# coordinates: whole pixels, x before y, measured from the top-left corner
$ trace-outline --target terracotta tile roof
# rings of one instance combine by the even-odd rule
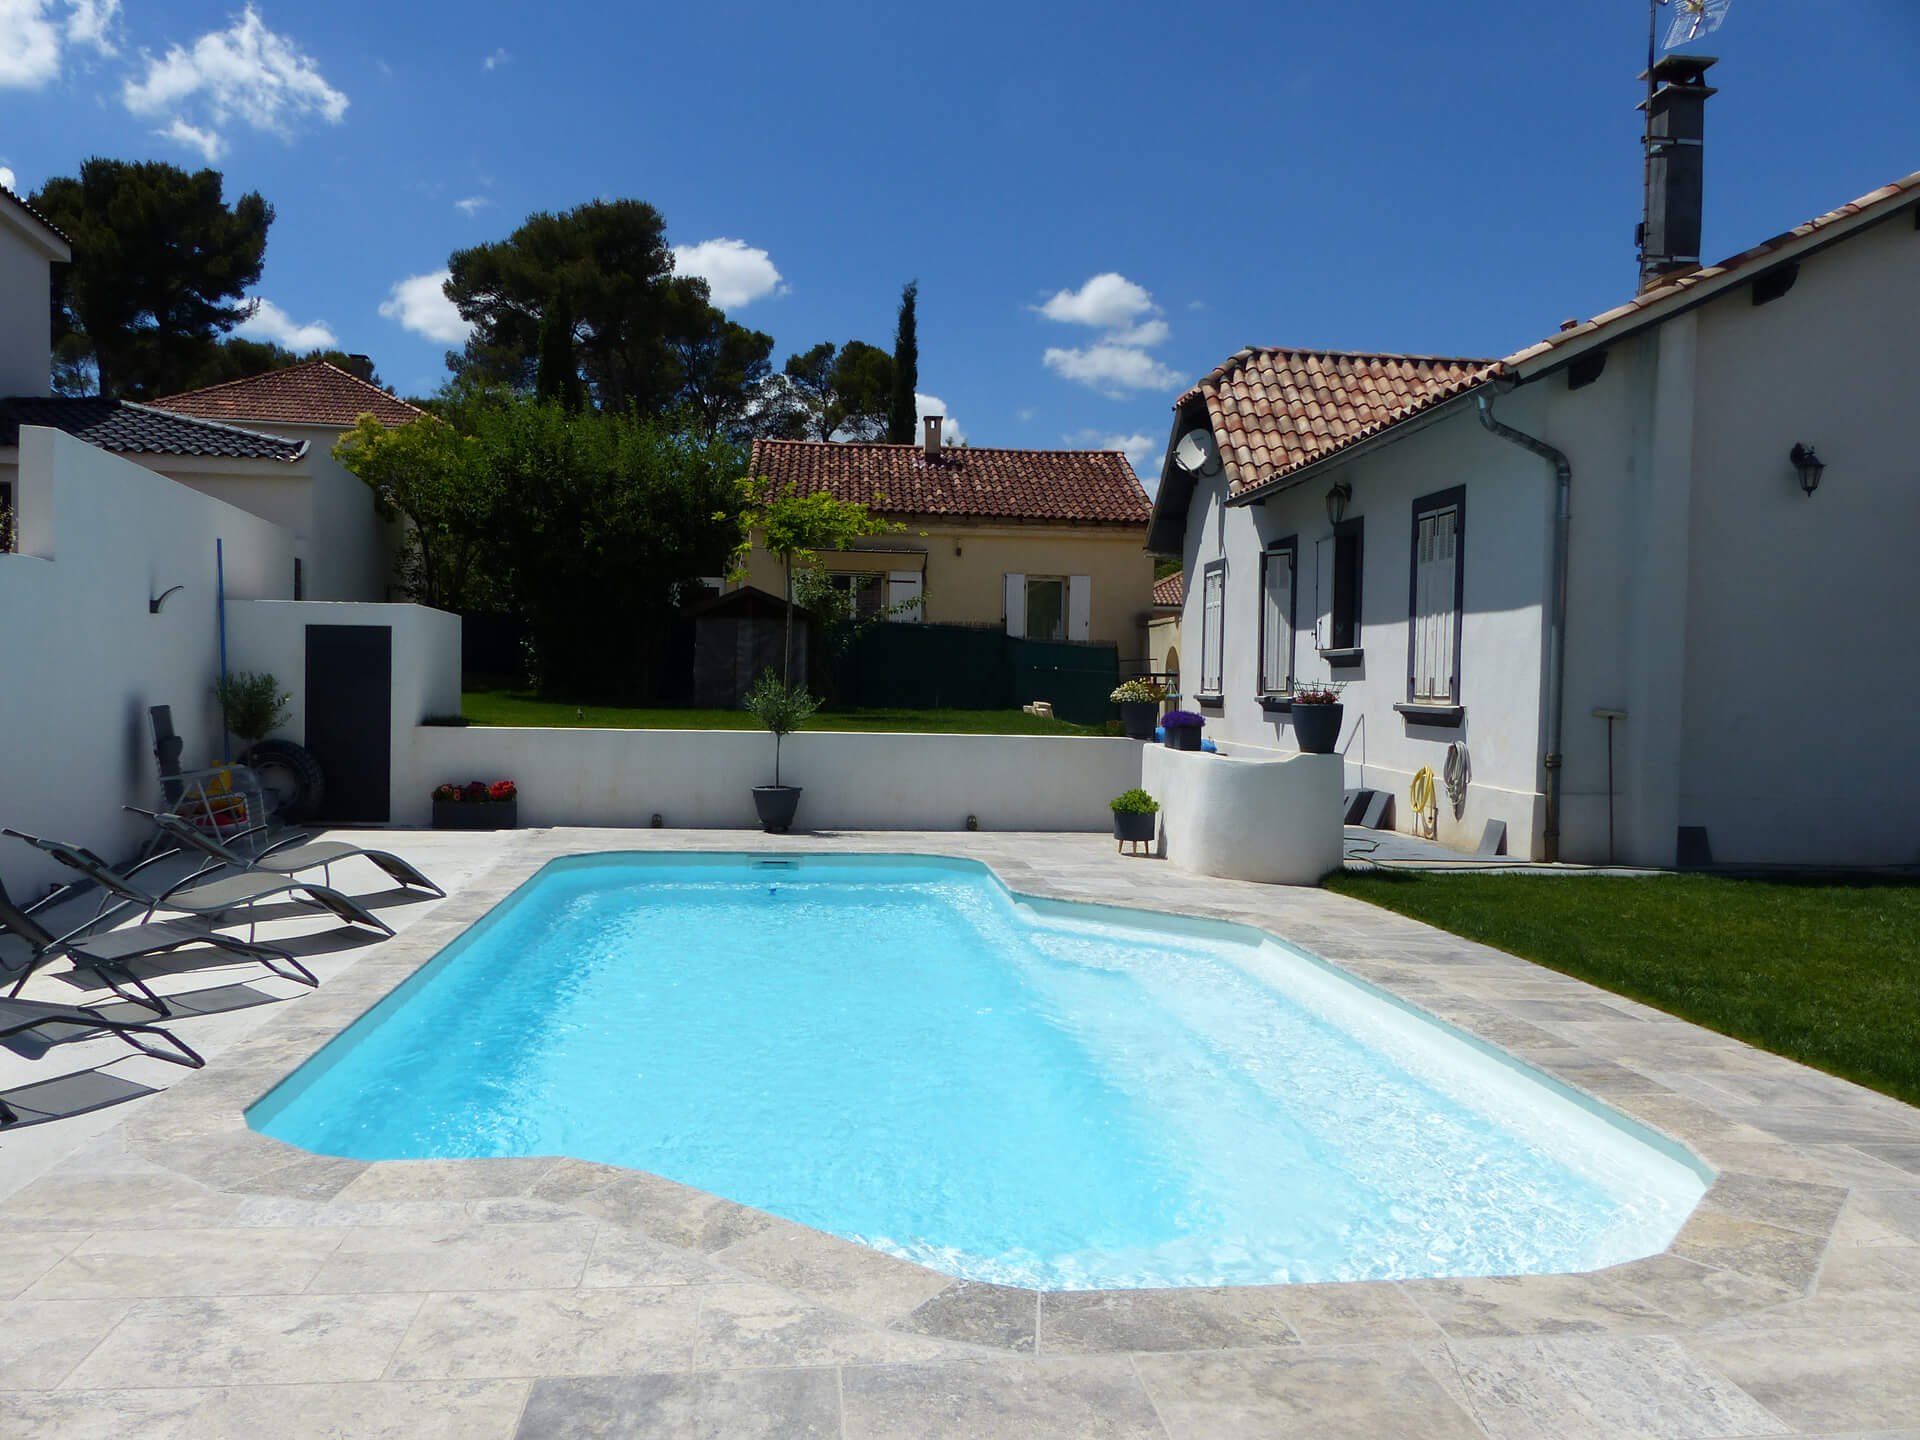
[[[307,453],[307,442],[287,440],[228,425],[190,418],[132,402],[94,397],[0,397],[0,447],[17,445],[21,425],[56,428],[108,451],[130,454],[155,454],[272,460],[291,464]]]
[[[1146,525],[1150,504],[1124,453],[1117,451],[1057,451],[951,447],[930,463],[918,445],[756,440],[752,447],[751,472],[781,487],[792,481],[803,494],[825,490],[839,499],[872,503],[877,493],[879,513],[1082,523]]]
[[[1494,363],[1488,360],[1299,350],[1282,348],[1243,348],[1181,397],[1180,404],[1203,398],[1232,492],[1254,487],[1340,448],[1344,443],[1482,380]]]
[[[1301,392],[1307,418],[1292,429],[1312,431],[1312,441],[1293,445],[1288,432],[1268,414],[1276,400],[1271,385],[1246,384],[1247,395],[1218,402],[1215,394],[1232,394],[1232,374],[1252,357],[1272,354],[1300,356],[1303,352],[1242,350],[1176,403],[1204,394],[1234,493],[1277,479],[1498,377],[1536,372],[1559,361],[1561,351],[1584,343],[1603,344],[1610,332],[1629,328],[1636,319],[1654,324],[1658,312],[1682,309],[1742,282],[1782,252],[1860,217],[1870,222],[1912,203],[1920,193],[1920,172],[1915,172],[1716,264],[1689,271],[1583,323],[1568,327],[1494,362],[1428,360],[1417,357],[1320,356],[1322,360],[1397,362],[1416,367],[1410,382],[1422,366],[1471,368],[1448,378],[1435,372],[1424,385],[1408,384],[1403,392],[1362,390],[1356,398],[1378,401],[1370,415],[1361,403],[1328,419],[1327,402],[1341,398],[1332,386],[1327,394]],[[1224,408],[1245,434],[1265,440],[1265,455],[1251,445],[1229,444],[1229,430],[1222,430]],[[1239,418],[1250,412],[1254,421]]]
[[[351,428],[362,413],[370,413],[385,426],[405,425],[426,413],[322,359],[313,361],[167,397],[152,402],[159,408],[208,419],[242,422],[299,424]]]
[[[1184,573],[1176,573],[1156,581],[1152,589],[1153,605],[1178,608],[1184,605]]]

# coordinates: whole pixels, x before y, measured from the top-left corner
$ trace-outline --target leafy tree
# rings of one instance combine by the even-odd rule
[[[558,404],[570,412],[578,412],[584,405],[584,391],[580,380],[575,352],[575,330],[571,307],[563,291],[550,302],[541,320],[535,392],[538,400]]]
[[[722,310],[709,303],[706,282],[689,277],[675,279],[676,305],[668,342],[675,366],[678,402],[691,425],[703,436],[739,440],[763,429],[759,423],[770,399],[772,336],[729,321]]]
[[[874,440],[885,434],[893,386],[893,361],[887,352],[855,339],[840,348],[826,341],[788,359],[784,371],[784,396],[792,416],[790,426],[795,438]]]
[[[435,417],[389,429],[368,415],[334,445],[333,457],[372,490],[382,517],[401,516],[407,521],[406,542],[399,565],[407,595],[425,605],[450,610],[476,608],[488,590],[484,560],[491,546],[498,499],[489,471],[479,461],[474,442]]]
[[[914,442],[917,416],[917,279],[904,285],[899,308],[892,360],[892,393],[888,414],[887,441],[898,444]]]
[[[191,174],[164,162],[127,162],[94,157],[81,164],[79,176],[52,178],[28,200],[73,240],[73,261],[53,267],[52,305],[56,387],[64,393],[84,393],[96,383],[100,394],[145,398],[190,388],[218,345],[218,338],[251,313],[242,297],[260,277],[273,208],[255,191],[226,204],[221,173],[207,168]]]
[[[656,415],[670,407],[673,388],[672,364],[666,341],[673,263],[661,216],[650,204],[625,199],[591,202],[562,213],[535,212],[505,240],[457,251],[451,257],[447,294],[475,329],[463,352],[449,353],[448,362],[457,377],[527,389],[534,381],[543,317],[562,294],[572,308],[580,372],[592,399],[604,410]]]

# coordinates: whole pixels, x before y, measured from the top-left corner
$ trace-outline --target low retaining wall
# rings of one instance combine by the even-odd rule
[[[1163,745],[1147,745],[1143,759],[1143,786],[1161,803],[1161,836],[1166,858],[1180,867],[1215,877],[1270,883],[1310,885],[1342,864],[1344,761],[1337,755],[1297,755],[1270,760],[1171,750]]]
[[[1119,738],[835,732],[814,731],[787,737],[781,748],[781,780],[805,788],[796,824],[802,828],[961,829],[972,814],[983,830],[1105,831],[1111,828],[1109,801],[1140,782],[1142,744]],[[774,742],[764,731],[719,731],[416,727],[405,754],[395,753],[396,823],[424,826],[430,822],[430,791],[439,783],[510,778],[518,785],[520,825],[645,826],[657,812],[670,827],[756,827],[750,787],[773,781]]]

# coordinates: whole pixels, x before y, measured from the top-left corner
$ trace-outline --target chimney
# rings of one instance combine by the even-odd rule
[[[1705,104],[1717,90],[1705,83],[1706,71],[1717,62],[1713,57],[1674,54],[1663,57],[1639,77],[1649,83],[1649,97],[1641,106],[1646,112],[1645,217],[1639,233],[1641,293],[1656,287],[1670,275],[1699,269],[1704,170],[1703,159]]]
[[[934,461],[940,458],[942,446],[941,432],[943,417],[939,415],[928,415],[923,419],[924,431],[924,455],[927,460]]]

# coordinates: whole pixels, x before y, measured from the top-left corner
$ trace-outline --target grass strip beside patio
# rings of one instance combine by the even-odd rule
[[[1381,871],[1330,876],[1326,887],[1515,954],[1728,1035],[1913,1103],[1920,1103],[1920,885],[1910,880],[1794,878],[1419,875]]]
[[[617,707],[545,699],[522,691],[468,691],[463,694],[462,713],[474,725],[521,727],[735,730],[755,730],[760,724],[744,710]],[[811,731],[901,732],[1027,735],[1101,735],[1105,727],[1077,725],[1016,710],[912,709],[858,709],[820,712],[804,727]]]

